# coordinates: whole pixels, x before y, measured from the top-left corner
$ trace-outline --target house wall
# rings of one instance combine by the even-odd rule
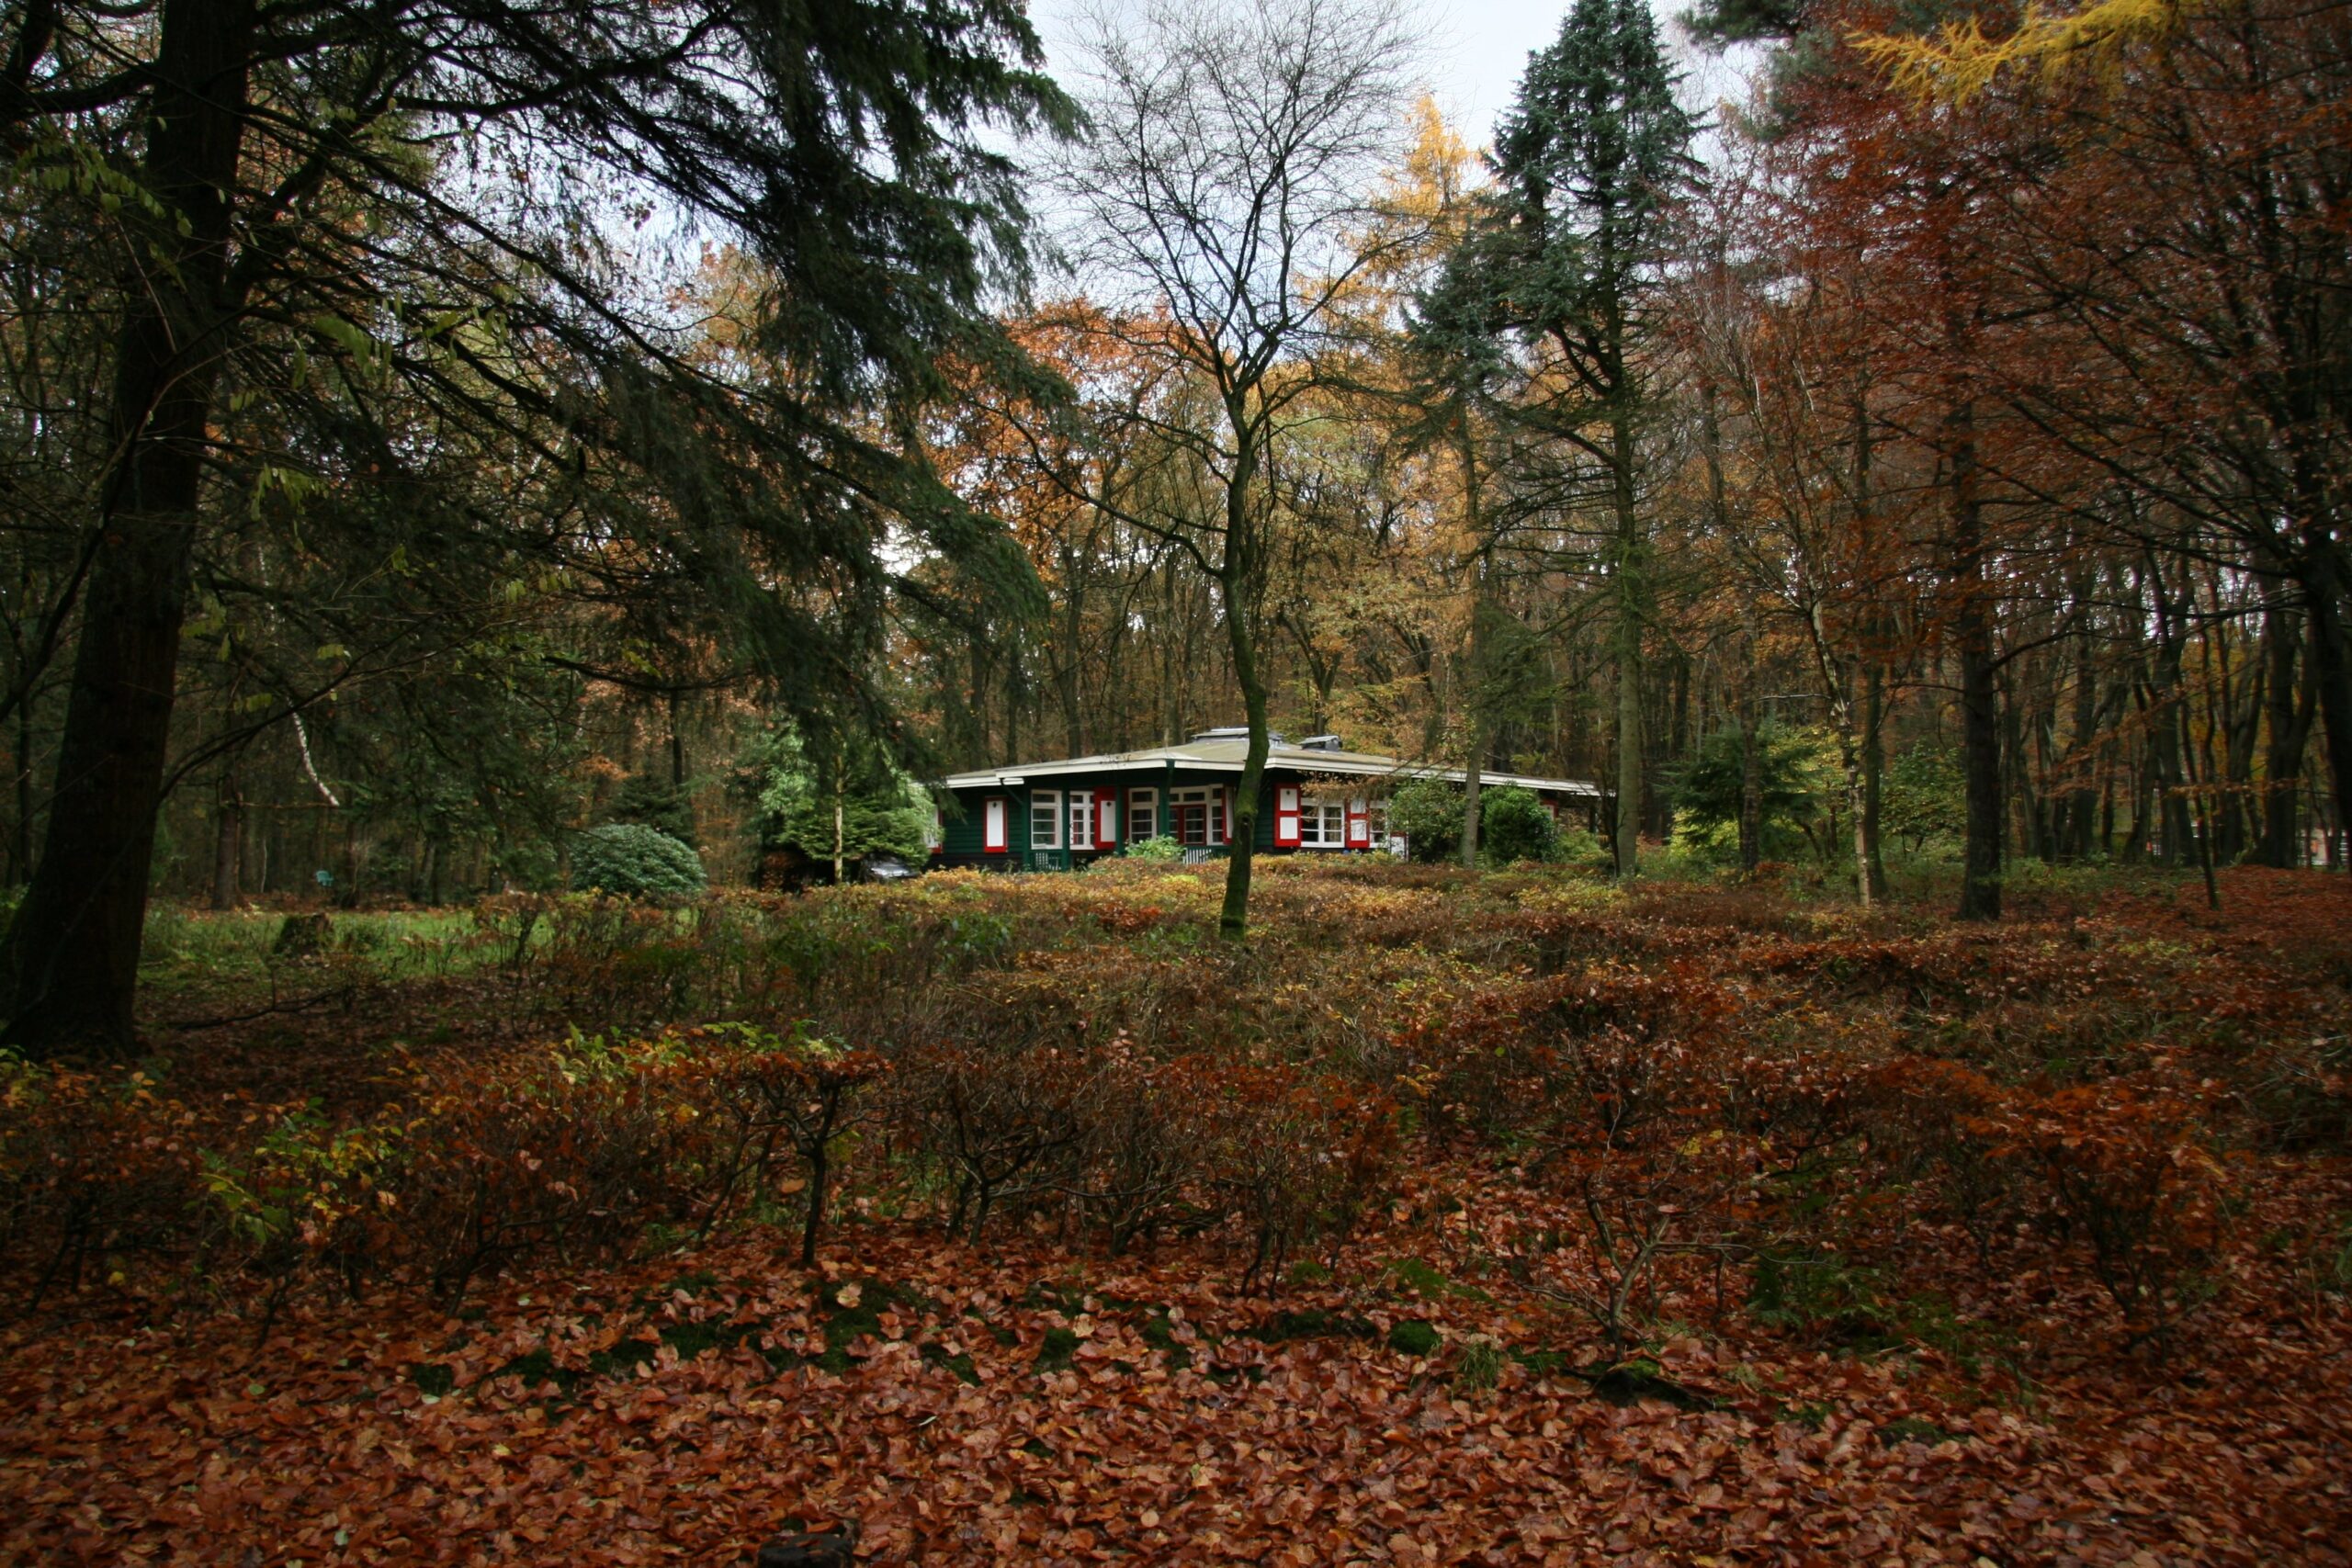
[[[1181,768],[1056,776],[1016,788],[959,790],[953,793],[964,814],[944,819],[937,862],[949,865],[972,865],[989,869],[1054,869],[1088,862],[1107,852],[1071,852],[1068,849],[1035,849],[1030,842],[1032,803],[1038,790],[1071,791],[1113,788],[1119,790],[1123,812],[1118,830],[1122,844],[1128,840],[1125,813],[1127,791],[1139,787],[1158,790],[1159,831],[1169,832],[1169,792],[1176,788],[1235,786],[1237,774]],[[1274,846],[1273,792],[1275,785],[1297,783],[1300,774],[1270,769],[1263,782],[1253,838],[1258,852],[1290,853]],[[992,795],[1001,795],[1009,802],[1008,847],[1004,853],[989,853],[985,847],[985,801]]]
[[[1053,788],[1066,795],[1072,790],[1119,789],[1123,807],[1118,835],[1123,845],[1129,837],[1125,814],[1127,789],[1148,787],[1159,790],[1159,832],[1169,832],[1168,793],[1170,789],[1236,784],[1238,775],[1178,767],[1042,778],[1019,788],[959,790],[954,793],[964,815],[944,820],[942,843],[933,863],[996,870],[1063,869],[1090,862],[1107,851],[1072,852],[1067,848],[1035,849],[1031,845],[1032,804],[1035,791]],[[1306,775],[1294,771],[1270,769],[1264,778],[1253,839],[1258,852],[1271,854],[1349,852],[1319,850],[1276,849],[1274,841],[1274,791],[1277,786],[1302,783]],[[1008,802],[1007,852],[994,854],[985,850],[985,801],[990,795],[1001,795]],[[1544,792],[1539,793],[1563,815],[1587,810],[1589,803]]]

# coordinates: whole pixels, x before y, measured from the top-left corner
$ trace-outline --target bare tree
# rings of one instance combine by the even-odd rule
[[[1356,281],[1393,249],[1411,243],[1407,222],[1378,206],[1379,175],[1401,156],[1416,41],[1398,0],[1153,0],[1137,9],[1091,13],[1080,28],[1086,66],[1080,95],[1092,130],[1059,170],[1070,254],[1088,288],[1116,307],[1101,319],[1215,400],[1215,421],[1160,420],[1166,447],[1212,475],[1216,505],[1170,512],[1105,495],[1094,499],[1176,544],[1216,586],[1250,735],[1237,798],[1220,934],[1233,942],[1245,937],[1258,798],[1269,750],[1268,688],[1259,656],[1259,609],[1269,567],[1270,458],[1319,382],[1323,355],[1340,328],[1336,308]],[[1158,487],[1143,493],[1182,493],[1191,487]]]

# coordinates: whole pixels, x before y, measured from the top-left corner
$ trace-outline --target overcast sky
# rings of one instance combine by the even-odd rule
[[[1494,123],[1510,105],[1532,51],[1554,40],[1570,0],[1430,0],[1415,7],[1427,31],[1429,84],[1452,125],[1475,147],[1489,142]],[[1736,78],[1722,64],[1686,48],[1672,23],[1673,13],[1689,7],[1690,0],[1651,0],[1669,52],[1690,78],[1687,97],[1711,118],[1717,100],[1736,95]],[[1033,14],[1047,46],[1055,73],[1068,82],[1074,78],[1073,59],[1068,46],[1071,0],[1033,0]]]

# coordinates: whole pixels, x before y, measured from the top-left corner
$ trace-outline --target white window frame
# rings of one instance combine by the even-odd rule
[[[1300,814],[1300,848],[1329,852],[1347,848],[1346,834],[1347,802],[1344,796],[1308,795],[1302,795]],[[1323,835],[1329,819],[1325,813],[1337,811],[1337,833],[1328,838]]]
[[[1091,850],[1097,840],[1094,831],[1095,796],[1091,790],[1074,790],[1068,793],[1068,843],[1072,850]]]
[[[1203,845],[1193,847],[1216,847],[1227,843],[1224,829],[1224,809],[1225,789],[1220,785],[1204,785],[1174,789],[1170,792],[1170,818],[1171,827],[1181,823],[1180,810],[1182,807],[1197,805],[1205,807],[1205,836]]]
[[[1159,792],[1156,787],[1138,787],[1126,790],[1124,804],[1126,818],[1127,842],[1137,842],[1158,836],[1159,828]],[[1148,825],[1149,830],[1138,833],[1136,828],[1139,822]]]
[[[1033,791],[1030,799],[1030,849],[1058,849],[1062,847],[1062,792],[1056,790]],[[1050,838],[1040,838],[1037,833],[1041,820],[1050,827]]]

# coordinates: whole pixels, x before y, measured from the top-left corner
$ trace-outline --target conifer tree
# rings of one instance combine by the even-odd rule
[[[1604,563],[1611,592],[1617,671],[1615,853],[1621,875],[1637,871],[1637,826],[1641,790],[1641,660],[1647,548],[1641,511],[1639,437],[1653,388],[1642,352],[1678,194],[1690,175],[1694,120],[1679,104],[1649,10],[1637,0],[1577,0],[1555,44],[1534,55],[1497,140],[1493,203],[1501,241],[1493,247],[1506,317],[1538,356],[1522,412],[1549,436],[1568,446],[1604,499],[1610,531]]]
[[[254,0],[165,0],[152,8],[42,4],[10,10],[0,130],[17,163],[0,196],[38,188],[103,190],[91,268],[116,277],[107,306],[115,367],[104,408],[72,411],[106,433],[51,807],[40,862],[0,956],[8,1043],[36,1053],[125,1049],[195,568],[225,514],[217,471],[224,420],[272,403],[315,430],[315,444],[266,455],[290,481],[363,472],[391,495],[459,432],[489,435],[568,485],[578,534],[632,542],[723,615],[752,661],[786,696],[859,689],[890,575],[879,538],[903,524],[952,557],[986,554],[992,538],[891,435],[944,384],[937,364],[949,354],[1009,366],[983,298],[1024,272],[1023,210],[1014,164],[982,131],[1070,124],[1023,11],[1010,0],[941,8],[893,0],[818,6],[427,0],[266,6]],[[755,347],[785,374],[742,378],[698,367],[620,250],[631,209],[754,255],[764,270]],[[368,389],[321,413],[319,383]]]

